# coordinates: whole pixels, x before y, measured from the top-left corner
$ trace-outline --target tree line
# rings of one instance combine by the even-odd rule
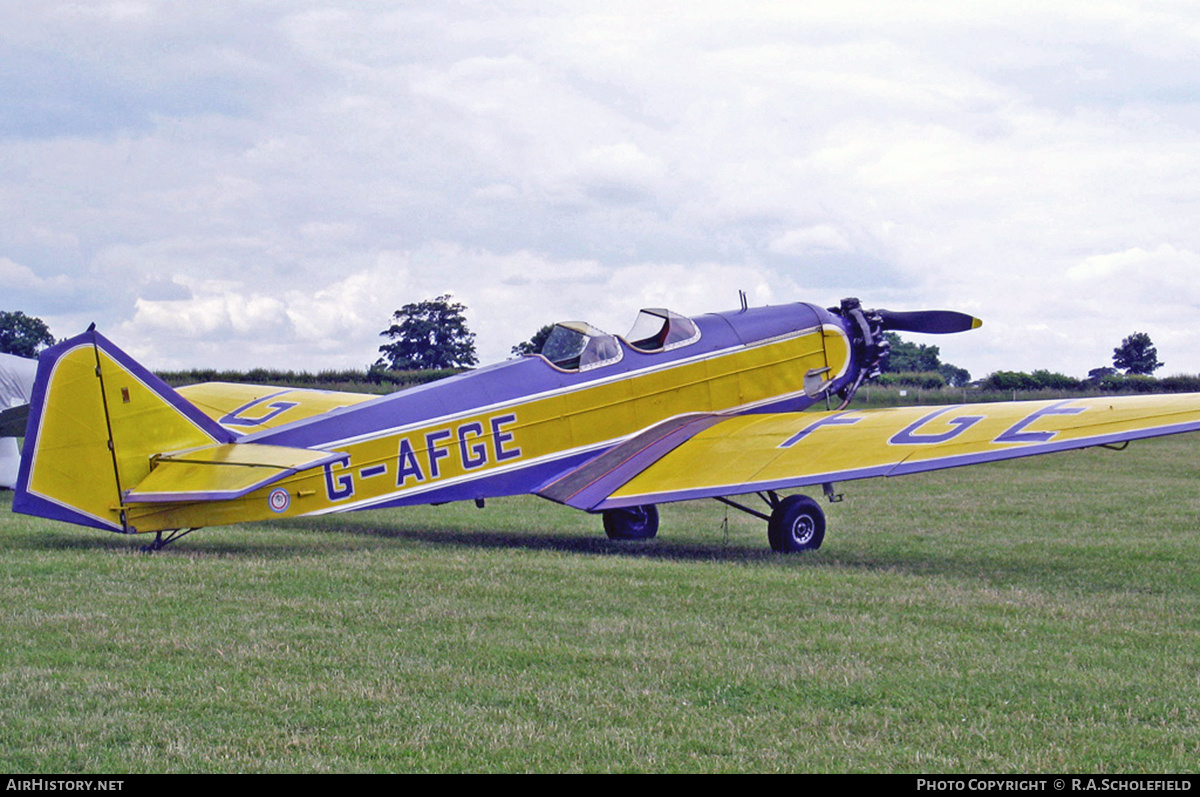
[[[447,293],[432,299],[407,304],[393,313],[390,325],[379,334],[389,341],[379,347],[379,358],[364,371],[352,369],[312,373],[258,369],[242,372],[197,369],[159,374],[173,384],[209,381],[263,382],[324,387],[367,384],[386,390],[431,381],[477,365],[474,333],[469,330],[465,316],[466,307]],[[1113,365],[1092,369],[1085,380],[1046,370],[1020,371],[996,371],[975,383],[966,369],[941,361],[939,346],[906,341],[891,331],[885,335],[891,349],[880,379],[880,384],[928,389],[975,386],[989,391],[1092,390],[1103,392],[1200,392],[1200,376],[1183,375],[1157,379],[1151,375],[1163,365],[1148,334],[1139,331],[1127,336],[1113,352]],[[45,322],[18,311],[0,311],[0,352],[30,357],[56,342]],[[540,327],[528,340],[511,347],[514,355],[539,352],[553,326]]]
[[[1148,333],[1136,332],[1123,339],[1121,345],[1113,349],[1113,365],[1091,369],[1087,378],[1081,379],[1043,369],[1028,372],[1003,370],[994,372],[976,382],[972,382],[969,371],[941,361],[939,347],[903,341],[895,332],[885,334],[892,348],[879,383],[886,386],[897,386],[927,389],[974,386],[986,391],[1012,392],[1048,391],[1151,392],[1200,392],[1200,376],[1181,375],[1158,379],[1151,375],[1164,365],[1158,358],[1156,349]]]

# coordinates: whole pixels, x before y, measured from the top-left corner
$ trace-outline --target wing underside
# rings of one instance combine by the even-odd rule
[[[695,416],[656,428],[548,486],[539,494],[577,508],[596,510],[779,489],[880,476],[894,476],[1200,430],[1200,394],[1188,394],[910,407],[878,410],[726,416]]]

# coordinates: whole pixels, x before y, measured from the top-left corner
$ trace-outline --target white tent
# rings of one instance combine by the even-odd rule
[[[0,353],[0,410],[23,405],[30,402],[37,365],[36,360]],[[19,463],[19,451],[16,438],[6,437],[0,439],[0,487],[11,488],[16,485]]]

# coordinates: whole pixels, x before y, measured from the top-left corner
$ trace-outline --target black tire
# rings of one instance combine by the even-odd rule
[[[787,553],[805,550],[816,550],[821,546],[825,533],[825,516],[819,505],[812,498],[802,495],[793,495],[785,498],[773,510],[768,525],[768,538],[773,551]]]
[[[603,511],[603,525],[608,538],[614,540],[647,540],[656,537],[659,524],[657,508],[652,504]]]

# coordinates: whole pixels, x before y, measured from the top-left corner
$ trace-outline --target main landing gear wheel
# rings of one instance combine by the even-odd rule
[[[825,530],[825,519],[824,514],[817,502],[808,496],[800,495],[791,495],[779,502],[772,511],[768,524],[768,539],[773,550],[777,552],[792,552],[818,549],[823,541]]]
[[[606,535],[613,540],[645,540],[654,538],[657,534],[659,519],[656,505],[643,505],[603,511],[603,523]]]

